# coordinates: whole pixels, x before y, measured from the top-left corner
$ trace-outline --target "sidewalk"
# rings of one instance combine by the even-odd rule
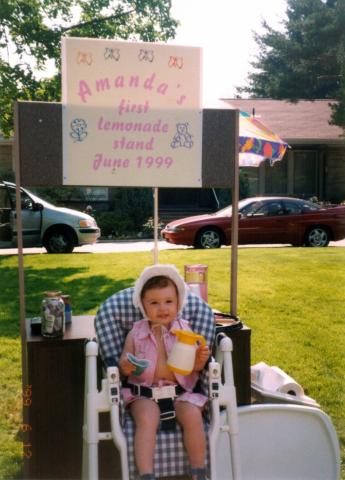
[[[77,247],[73,250],[73,253],[101,253],[124,252],[147,251],[153,251],[154,245],[153,240],[149,240],[135,240],[131,241],[125,240],[116,241],[112,240],[101,240],[92,245],[85,245]],[[192,248],[181,245],[173,245],[161,240],[157,242],[159,250],[176,249],[181,249]],[[31,248],[23,248],[24,254],[43,254],[47,253],[44,247],[35,247]],[[17,255],[17,250],[15,247],[10,249],[0,249],[0,255]]]
[[[153,240],[143,239],[131,240],[133,241],[121,240],[116,241],[112,240],[101,240],[92,245],[85,245],[74,249],[73,253],[108,253],[144,251],[148,252],[153,251],[154,245]],[[163,240],[158,240],[158,251],[172,249],[189,249],[194,250],[193,247],[189,247],[182,245],[178,245],[170,244]],[[289,245],[276,244],[276,245],[267,244],[263,245],[255,244],[257,245],[242,245],[238,248],[263,248],[261,247],[280,248],[284,247],[291,248],[296,248]],[[24,248],[24,254],[45,254],[46,250],[42,247],[37,247],[33,248]],[[16,247],[11,249],[0,249],[0,255],[16,255],[17,251]],[[330,242],[329,247],[345,247],[345,239],[337,242]],[[230,247],[221,247],[225,249]]]

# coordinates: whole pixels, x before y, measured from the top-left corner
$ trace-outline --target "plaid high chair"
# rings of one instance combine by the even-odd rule
[[[132,300],[134,288],[128,288],[113,295],[102,304],[95,318],[95,327],[101,358],[106,366],[112,366],[117,365],[121,354],[126,336],[131,329],[134,323],[142,318],[140,311],[134,307]],[[154,459],[154,472],[156,477],[162,477],[189,474],[189,462],[183,444],[181,427],[176,423],[176,429],[172,431],[159,430],[157,434],[156,449]],[[209,306],[199,297],[188,291],[181,317],[188,321],[193,331],[204,336],[208,345],[212,350],[215,334],[214,315]],[[127,443],[129,478],[133,480],[137,475],[134,457],[134,423],[128,412],[126,412],[122,426]],[[208,396],[208,375],[206,369],[200,375],[201,391]]]

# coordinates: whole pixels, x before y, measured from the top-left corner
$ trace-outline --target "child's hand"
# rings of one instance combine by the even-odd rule
[[[199,346],[196,352],[196,357],[194,367],[194,371],[199,371],[203,370],[210,355],[210,351],[208,346],[207,345],[205,346]]]
[[[134,365],[124,356],[120,358],[119,365],[120,372],[125,376],[130,376],[136,369],[135,365]]]

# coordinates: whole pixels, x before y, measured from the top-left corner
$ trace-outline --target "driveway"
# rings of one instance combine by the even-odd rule
[[[146,251],[153,251],[154,243],[152,240],[134,240],[132,241],[100,241],[93,245],[86,245],[74,248],[74,252],[85,253],[100,253],[123,252]],[[166,241],[161,240],[157,242],[159,250],[176,249],[191,249],[193,248],[182,245],[176,245],[167,243]],[[38,248],[24,248],[24,254],[37,254],[46,253],[46,250],[42,247]],[[281,247],[285,246],[286,245],[246,245],[240,246],[240,248]],[[17,249],[13,248],[11,249],[0,249],[0,255],[17,255]],[[345,239],[337,242],[330,242],[330,247],[345,247]]]

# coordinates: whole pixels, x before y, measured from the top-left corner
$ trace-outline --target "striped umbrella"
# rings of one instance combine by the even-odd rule
[[[266,159],[269,159],[271,164],[282,159],[289,145],[285,142],[276,134],[263,124],[256,118],[246,112],[241,111],[239,118],[239,141],[240,145],[239,162],[239,166],[257,166]]]

